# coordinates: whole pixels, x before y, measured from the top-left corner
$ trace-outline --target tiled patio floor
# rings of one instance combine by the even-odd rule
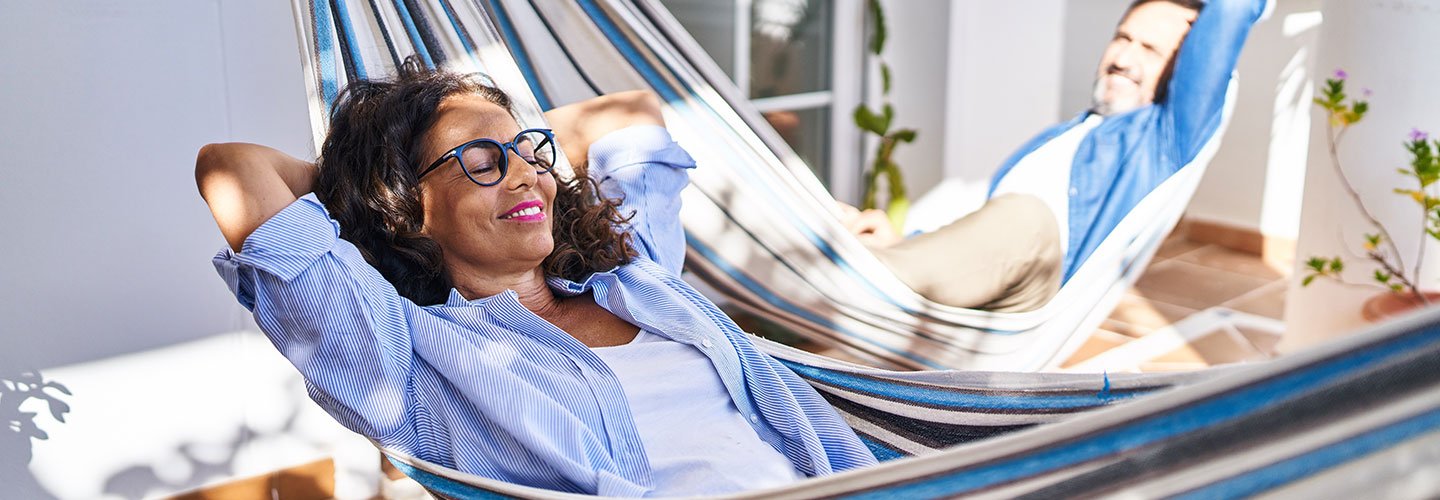
[[[1259,256],[1211,244],[1202,244],[1176,234],[1166,241],[1143,276],[1126,295],[1113,313],[1069,359],[1061,368],[1155,371],[1194,369],[1216,364],[1262,359],[1272,356],[1278,333],[1275,328],[1283,318],[1285,298],[1292,262],[1263,259]],[[1131,348],[1128,356],[1115,356],[1112,351],[1156,333],[1176,336],[1177,322],[1187,320],[1186,342],[1147,342],[1148,349]],[[1204,322],[1210,318],[1240,318],[1237,322]],[[1107,351],[1113,353],[1102,363],[1091,359]],[[1267,328],[1247,326],[1249,322],[1266,324]]]

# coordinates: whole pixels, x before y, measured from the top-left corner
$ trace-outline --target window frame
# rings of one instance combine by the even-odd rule
[[[733,82],[744,96],[761,112],[782,111],[804,111],[824,108],[829,111],[826,151],[827,175],[822,179],[835,199],[853,204],[858,203],[862,188],[864,138],[851,119],[854,109],[863,102],[867,80],[872,77],[867,69],[868,55],[864,47],[864,0],[809,0],[814,1],[829,1],[832,10],[829,45],[830,64],[829,89],[761,98],[750,98],[752,13],[755,0],[734,0],[732,43]],[[811,170],[819,172],[815,165],[810,165]]]

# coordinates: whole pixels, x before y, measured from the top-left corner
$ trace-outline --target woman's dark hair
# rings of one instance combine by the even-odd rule
[[[331,114],[330,127],[319,157],[316,195],[340,225],[342,237],[357,246],[366,260],[394,285],[400,295],[422,305],[443,303],[453,285],[443,260],[441,247],[422,232],[424,215],[418,171],[426,162],[420,158],[422,139],[434,122],[436,110],[445,98],[462,94],[477,95],[510,111],[511,102],[506,93],[482,83],[474,76],[427,70],[414,58],[407,60],[394,80],[353,82],[340,95]],[[629,262],[635,253],[626,235],[614,227],[628,219],[619,213],[617,202],[600,196],[594,180],[580,176],[566,182],[557,178],[557,191],[552,205],[554,250],[541,264],[545,274],[579,281],[593,272],[604,271]]]

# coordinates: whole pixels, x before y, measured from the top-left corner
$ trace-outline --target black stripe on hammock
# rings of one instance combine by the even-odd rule
[[[936,450],[971,442],[1031,427],[1037,424],[1019,424],[986,426],[980,425],[946,424],[909,417],[883,411],[821,392],[822,396],[839,411],[870,423],[905,439],[930,449]]]
[[[438,68],[448,61],[446,54],[435,35],[431,25],[429,13],[421,8],[415,0],[402,0],[406,7],[426,49],[431,59]]]
[[[605,94],[596,83],[592,80],[587,71],[584,70],[566,44],[552,25],[547,15],[544,14],[534,0],[528,0],[529,3],[552,40],[555,40],[557,45],[575,72],[591,90],[597,96]]]
[[[347,19],[342,18],[341,7],[337,4],[346,0],[329,0],[330,11],[337,33],[337,38],[340,48],[339,52],[345,71],[347,82],[353,82],[357,80],[358,76],[355,65],[357,63],[353,59],[359,58],[359,54],[353,50],[349,42],[350,37],[349,28],[349,23]]]
[[[394,66],[397,70],[402,65],[402,61],[389,31],[386,21],[376,0],[367,0],[370,6],[372,13],[379,28]]]

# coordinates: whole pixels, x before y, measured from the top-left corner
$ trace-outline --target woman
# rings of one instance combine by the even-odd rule
[[[694,161],[666,135],[654,97],[632,93],[562,108],[549,114],[569,158],[588,158],[589,179],[559,180],[550,168],[554,141],[547,131],[520,131],[504,94],[464,76],[425,72],[410,63],[395,82],[357,83],[339,99],[317,167],[265,147],[235,144],[206,146],[197,159],[197,183],[229,245],[215,259],[216,268],[272,341],[305,377],[312,398],[343,424],[385,446],[459,470],[518,484],[599,495],[697,495],[771,486],[875,463],[873,457],[828,404],[789,370],[756,349],[730,319],[678,277],[684,250],[677,201]]]

